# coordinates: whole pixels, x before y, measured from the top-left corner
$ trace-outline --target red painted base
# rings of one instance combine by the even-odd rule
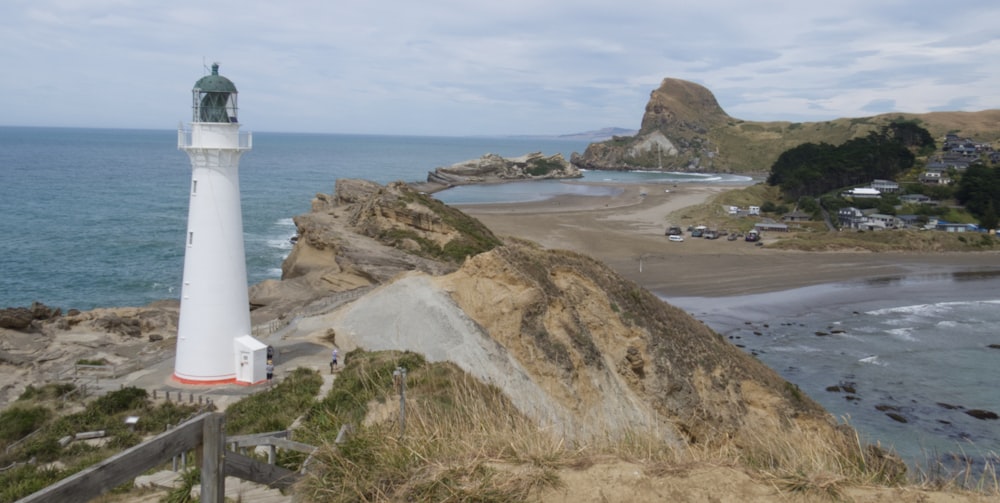
[[[216,380],[194,380],[181,377],[173,373],[172,378],[173,380],[183,384],[193,385],[212,386],[234,384],[244,386],[252,386],[267,383],[267,379],[252,383],[237,381],[235,377],[226,379]]]

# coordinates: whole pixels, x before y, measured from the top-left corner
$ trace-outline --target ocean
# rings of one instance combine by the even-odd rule
[[[914,275],[896,278],[875,278],[868,282],[821,286],[749,297],[667,299],[701,319],[783,375],[839,417],[845,417],[869,440],[892,446],[911,461],[945,457],[945,453],[966,453],[980,463],[995,459],[1000,449],[1000,421],[969,417],[967,410],[1000,411],[1000,396],[995,385],[1000,350],[987,347],[997,342],[996,329],[1000,324],[1000,278],[987,275]],[[27,306],[36,301],[65,309],[147,305],[152,301],[179,298],[191,169],[187,154],[176,149],[176,131],[0,127],[0,307]],[[428,170],[493,153],[509,157],[535,152],[569,155],[586,149],[586,142],[527,138],[455,138],[254,132],[254,148],[241,158],[240,169],[248,279],[250,284],[277,277],[295,231],[292,216],[308,212],[315,193],[331,193],[337,178],[362,178],[380,182],[425,180]],[[480,203],[533,200],[564,193],[601,194],[610,189],[595,184],[548,181],[459,187],[434,194],[446,203]],[[652,173],[586,172],[582,182],[618,181],[653,185],[689,182],[739,182],[735,177]],[[855,391],[826,391],[834,386]],[[890,418],[889,411],[908,422]]]
[[[835,417],[857,429],[865,441],[893,449],[914,468],[931,472],[939,465],[953,473],[971,466],[974,473],[989,465],[995,468],[1000,461],[1000,419],[974,416],[978,412],[1000,414],[1000,387],[996,386],[1000,356],[1000,331],[1000,274],[993,272],[927,272],[900,276],[875,277],[866,280],[814,286],[764,294],[716,298],[664,298],[668,302],[687,311],[773,369],[825,407]]]
[[[179,298],[191,168],[187,155],[176,148],[176,130],[137,130],[0,127],[0,269],[2,276],[0,307],[26,306],[36,301],[64,309],[146,305],[155,300]],[[240,159],[240,175],[248,280],[251,285],[270,278],[280,278],[280,265],[292,248],[289,239],[296,231],[291,217],[308,212],[315,193],[331,193],[338,178],[362,178],[381,183],[425,181],[428,171],[492,153],[511,158],[534,152],[569,155],[586,150],[587,142],[554,139],[303,134],[254,132],[254,148]],[[555,182],[487,187],[462,187],[435,194],[447,203],[465,203],[530,200],[565,192],[601,194],[608,189]],[[583,180],[630,180],[652,183],[716,180],[720,177],[642,173],[587,173]]]

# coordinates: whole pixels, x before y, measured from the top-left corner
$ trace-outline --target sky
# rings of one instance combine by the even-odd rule
[[[238,0],[2,0],[0,8],[0,125],[172,129],[191,118],[191,88],[215,61],[239,89],[240,123],[251,131],[440,136],[566,134],[612,127],[638,129],[649,95],[666,78],[686,79],[709,88],[728,115],[744,120],[808,122],[892,112],[971,111],[1000,108],[1000,3],[994,0],[912,1],[894,0],[756,1],[736,0],[354,0]]]

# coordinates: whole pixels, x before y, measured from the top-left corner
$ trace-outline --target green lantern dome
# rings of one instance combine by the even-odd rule
[[[236,97],[238,93],[235,85],[226,77],[219,75],[218,70],[220,66],[216,62],[212,66],[212,73],[198,80],[193,89],[193,105],[194,109],[193,122],[237,123],[237,114]]]

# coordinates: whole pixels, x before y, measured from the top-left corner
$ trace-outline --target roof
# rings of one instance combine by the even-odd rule
[[[203,77],[195,83],[194,89],[204,92],[216,92],[237,93],[236,87],[232,81],[218,73],[219,65],[217,62],[212,65],[212,74]]]
[[[879,195],[882,193],[878,190],[873,188],[855,188],[848,191],[852,194],[859,195]]]

